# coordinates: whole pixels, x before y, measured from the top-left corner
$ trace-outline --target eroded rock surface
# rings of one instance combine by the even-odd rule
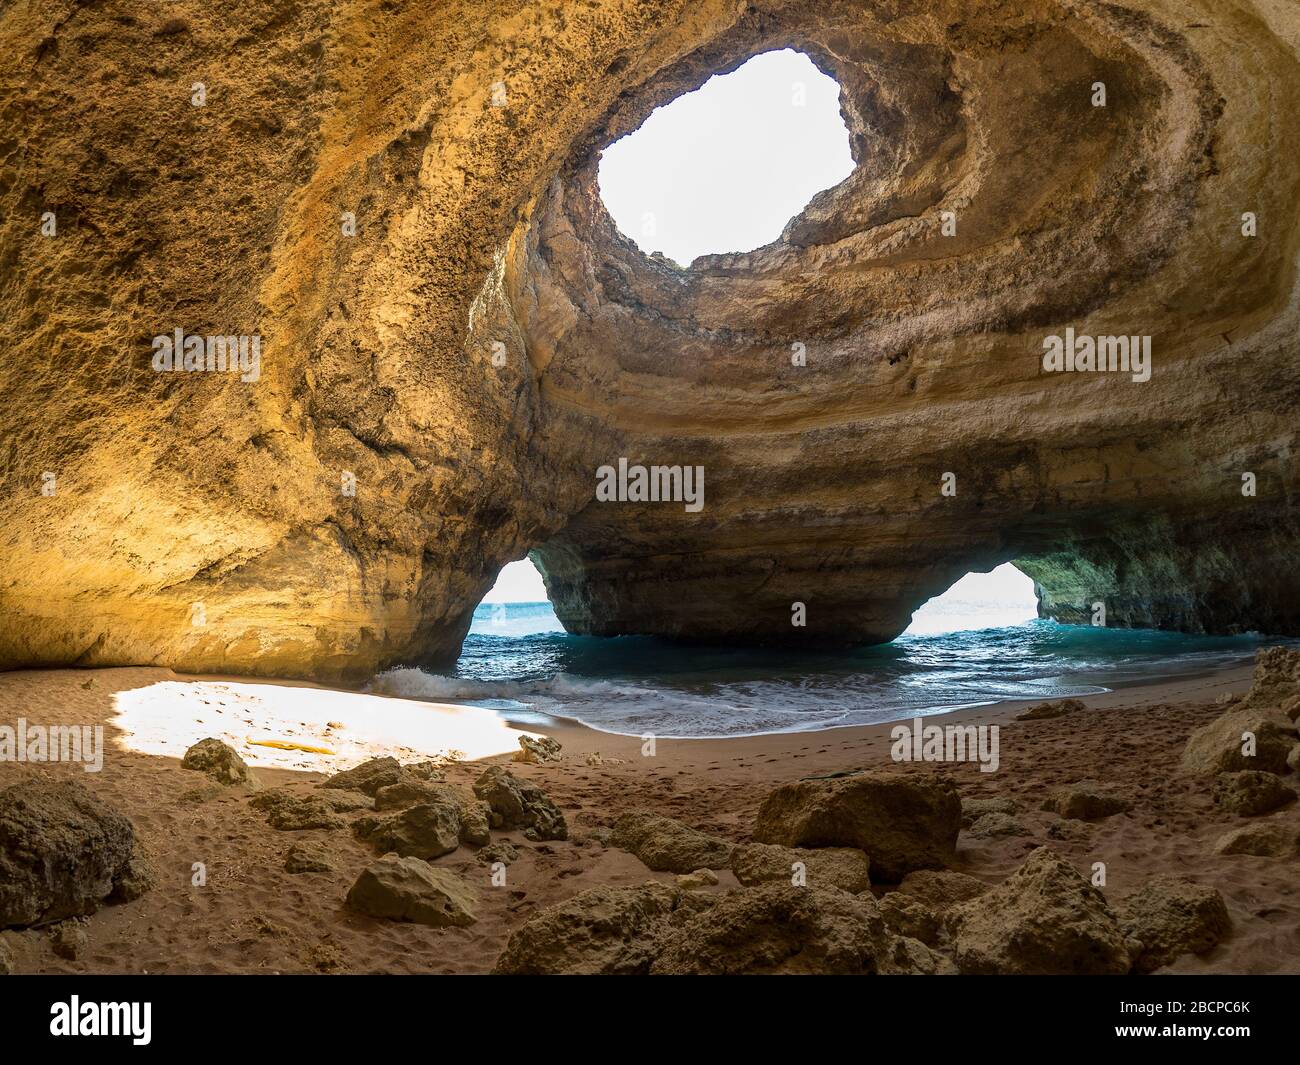
[[[735,845],[729,841],[703,833],[680,822],[648,811],[634,811],[622,815],[613,825],[609,839],[610,845],[626,850],[635,855],[651,870],[681,873],[689,873],[701,868],[727,869]]]
[[[920,774],[904,775],[880,772],[864,772],[842,777],[801,780],[780,787],[765,799],[759,811],[754,832],[755,841],[791,847],[849,847],[867,852],[873,873],[878,879],[895,883],[915,869],[941,869],[954,858],[956,842],[961,825],[961,802],[951,782]]]
[[[412,922],[438,927],[465,927],[477,921],[478,893],[462,879],[445,870],[436,869],[417,857],[401,857],[390,853],[368,866],[360,875],[347,894],[346,903],[352,909],[373,917]]]
[[[132,823],[75,782],[32,779],[0,791],[0,927],[35,925],[93,913],[116,892],[126,901],[149,888],[141,868],[132,864],[136,845]]]
[[[456,656],[475,607],[503,564],[534,550],[563,623],[573,630],[788,644],[886,640],[903,631],[914,609],[967,571],[1015,559],[1038,584],[1042,613],[1075,622],[1104,603],[1108,626],[1300,633],[1296,454],[1300,113],[1300,11],[1273,0],[1142,0],[1112,5],[753,0],[596,0],[572,10],[556,4],[308,5],[287,18],[273,0],[232,7],[172,0],[165,11],[124,14],[114,5],[26,8],[0,25],[0,84],[4,85],[0,239],[7,282],[0,296],[0,455],[0,666],[159,664],[190,671],[362,680],[390,663],[442,665]],[[618,234],[595,191],[597,153],[664,103],[765,49],[799,47],[839,82],[856,170],[810,203],[769,247],[675,266]],[[596,467],[621,457],[706,468],[706,506],[594,503]],[[1044,336],[1151,335],[1152,375],[1043,372]],[[185,333],[260,338],[258,374],[153,371],[153,339]],[[209,69],[207,99],[195,108],[188,86]],[[793,602],[808,604],[806,626],[790,625]]]
[[[1156,875],[1137,890],[1119,899],[1114,907],[1125,935],[1139,943],[1140,948],[1133,957],[1134,971],[1146,973],[1167,965],[1184,953],[1202,954],[1214,947],[1230,930],[1231,924],[1224,900],[1217,890],[1178,876]]]
[[[1033,975],[1073,974],[1078,975],[1124,974],[1130,970],[1130,955],[1126,939],[1104,896],[1059,856],[1046,847],[1035,850],[1023,865],[1003,883],[948,912],[947,921],[953,936],[957,964],[962,973]]]

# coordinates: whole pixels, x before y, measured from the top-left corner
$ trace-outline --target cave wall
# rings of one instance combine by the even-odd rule
[[[442,664],[455,656],[473,610],[503,564],[535,548],[559,615],[574,631],[757,641],[890,639],[915,607],[968,570],[1019,558],[1043,588],[1043,608],[1066,620],[1104,593],[1112,622],[1217,631],[1298,631],[1296,541],[1297,299],[1300,11],[1290,2],[856,2],[320,3],[175,1],[162,8],[48,1],[9,4],[0,14],[0,368],[0,666],[154,663],[185,669],[356,681],[391,663]],[[663,103],[761,50],[798,46],[840,81],[858,169],[793,220],[778,243],[745,255],[706,257],[687,271],[648,257],[614,230],[595,189],[595,153]],[[1071,325],[1079,332],[1152,334],[1155,372],[1141,385],[1115,375],[1043,374],[1041,338]],[[595,503],[595,467],[619,459],[706,467],[706,507]],[[174,331],[262,338],[260,375],[153,372],[151,339]],[[939,211],[956,212],[957,236],[940,236]],[[1093,81],[1107,82],[1107,108],[1089,104]],[[1257,213],[1258,236],[1241,236],[1241,212]],[[794,601],[807,604],[807,626],[789,624]],[[1241,472],[1257,475],[1256,495],[1241,495]],[[939,494],[943,473],[956,473],[956,496]],[[807,366],[790,365],[791,344],[806,346]]]

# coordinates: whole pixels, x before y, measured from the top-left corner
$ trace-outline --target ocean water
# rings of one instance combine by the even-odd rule
[[[457,667],[440,675],[413,669],[393,669],[374,679],[372,690],[386,694],[487,706],[524,725],[565,717],[611,733],[684,738],[720,737],[821,729],[896,720],[1007,699],[1039,700],[1099,692],[1159,677],[1197,673],[1249,662],[1263,641],[1257,636],[1201,637],[1154,631],[1068,626],[1027,616],[1024,605],[933,601],[916,614],[912,628],[889,645],[823,653],[684,646],[648,637],[597,638],[566,635],[548,603],[483,604],[477,611]]]

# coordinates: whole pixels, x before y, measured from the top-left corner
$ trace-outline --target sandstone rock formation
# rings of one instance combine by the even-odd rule
[[[497,973],[516,975],[642,975],[649,972],[650,966],[660,951],[672,917],[683,898],[682,893],[659,883],[648,883],[643,886],[623,888],[603,887],[591,889],[533,916],[511,935],[494,968]]]
[[[1286,858],[1300,857],[1300,827],[1271,819],[1233,829],[1221,836],[1214,844],[1214,853],[1222,855],[1245,855]]]
[[[1193,732],[1189,738],[1181,759],[1181,766],[1190,773],[1206,776],[1222,773],[1244,771],[1260,771],[1282,775],[1289,772],[1288,758],[1298,741],[1296,727],[1276,709],[1245,707],[1234,708]]]
[[[534,552],[562,621],[573,630],[781,643],[883,641],[903,631],[914,608],[967,571],[1014,559],[1038,584],[1041,613],[1072,622],[1105,605],[1108,625],[1300,633],[1296,453],[1300,112],[1300,11],[1275,0],[988,4],[967,0],[639,0],[356,6],[333,0],[285,14],[273,0],[232,7],[174,0],[162,12],[105,5],[17,7],[0,23],[0,261],[0,391],[0,667],[150,663],[186,670],[358,680],[391,663],[441,665],[456,656],[473,610],[504,563]],[[797,47],[838,80],[857,169],[811,202],[769,247],[677,265],[649,256],[616,230],[595,188],[598,152],[667,101],[766,49]],[[705,467],[706,506],[594,503],[595,467],[619,459]],[[1043,372],[1043,339],[1064,332],[1152,336],[1152,376]],[[152,338],[177,331],[261,340],[259,373],[154,372]],[[807,605],[806,626],[791,626],[793,602]]]
[[[1257,816],[1268,813],[1294,800],[1297,794],[1295,789],[1285,784],[1274,774],[1257,771],[1246,770],[1239,772],[1222,774],[1215,778],[1213,796],[1214,803],[1225,811],[1245,817]]]
[[[1025,863],[1002,884],[948,912],[948,926],[952,930],[958,968],[964,973],[1006,975],[1099,975],[1128,973],[1130,966],[1129,948],[1120,927],[1104,896],[1061,858],[1045,847],[1034,850]]]
[[[611,831],[608,844],[634,853],[650,870],[680,873],[689,873],[701,868],[723,869],[729,866],[734,846],[730,841],[705,834],[675,820],[647,811],[632,811],[619,817]]]
[[[320,784],[320,788],[359,792],[374,798],[382,788],[395,785],[411,779],[397,760],[389,756],[370,759],[350,769],[334,774]]]
[[[1028,721],[1052,719],[1083,710],[1085,705],[1079,700],[1075,699],[1065,699],[1060,701],[1040,703],[1015,715],[1014,721]]]
[[[516,777],[503,767],[494,765],[488,767],[475,782],[473,788],[474,795],[489,806],[492,827],[508,829],[522,828],[526,837],[533,840],[567,839],[568,830],[563,813],[538,786]]]
[[[101,903],[117,893],[125,902],[147,888],[138,866],[132,864],[136,846],[132,823],[99,800],[77,782],[30,779],[0,791],[0,928],[48,923],[95,912]]]
[[[233,748],[218,739],[210,737],[199,741],[187,749],[182,759],[182,768],[202,772],[218,783],[225,785],[238,785],[257,786],[257,779],[248,766]]]
[[[368,866],[360,875],[347,894],[346,902],[349,907],[368,916],[419,923],[436,927],[465,927],[477,921],[478,894],[470,885],[448,871],[434,868],[419,858],[389,854]]]
[[[946,780],[919,774],[905,775],[880,772],[863,772],[842,777],[799,780],[778,788],[765,799],[759,811],[754,832],[755,841],[791,847],[851,847],[867,852],[875,878],[895,883],[913,870],[942,868],[953,859],[961,822],[961,803],[954,786]]]
[[[1142,945],[1133,958],[1135,972],[1147,973],[1168,964],[1184,953],[1201,954],[1213,948],[1230,930],[1231,924],[1225,903],[1218,891],[1178,876],[1157,875],[1137,890],[1119,899],[1114,907],[1124,934]]]
[[[730,853],[730,869],[743,886],[770,882],[793,883],[797,875],[801,883],[811,886],[830,886],[855,894],[870,890],[869,858],[863,851],[850,848],[829,847],[819,848],[792,848],[766,844],[741,844]]]
[[[412,807],[392,817],[363,817],[354,822],[353,830],[357,837],[370,843],[381,852],[393,852],[401,856],[410,856],[425,860],[433,859],[456,850],[460,842],[462,826],[458,806],[448,802],[435,802]]]

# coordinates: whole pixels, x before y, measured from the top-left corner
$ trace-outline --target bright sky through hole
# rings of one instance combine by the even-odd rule
[[[704,86],[655,110],[638,130],[605,148],[598,168],[601,197],[619,229],[648,254],[659,250],[683,266],[702,254],[749,251],[775,241],[789,221],[800,212],[817,192],[835,186],[853,171],[848,132],[839,112],[837,83],[819,70],[805,54],[786,49],[756,56],[731,73],[712,77]]]

